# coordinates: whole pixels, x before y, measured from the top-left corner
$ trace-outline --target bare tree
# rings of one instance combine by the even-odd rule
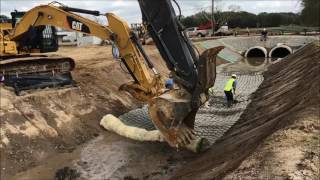
[[[217,21],[217,24],[223,25],[227,23],[230,19],[232,19],[235,14],[234,12],[238,12],[242,10],[241,9],[240,6],[236,5],[229,5],[228,7],[228,11],[223,11],[221,7],[221,9],[217,9],[216,13],[217,19],[216,17]]]

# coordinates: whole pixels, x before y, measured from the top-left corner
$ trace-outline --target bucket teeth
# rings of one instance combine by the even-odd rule
[[[181,139],[183,139],[183,145],[186,145],[190,143],[187,138],[187,136],[182,135]]]
[[[179,144],[181,146],[185,146],[183,145],[185,144],[183,138],[179,136],[177,138],[177,144],[179,148]]]
[[[185,136],[187,137],[189,144],[194,138],[195,140],[195,136],[192,130],[188,129],[186,129],[186,131]]]
[[[177,130],[176,137],[176,141],[179,146],[180,147],[185,146],[189,144],[195,139],[196,139],[196,137],[193,131],[193,130],[190,129],[186,127],[182,128],[180,128],[178,132]]]

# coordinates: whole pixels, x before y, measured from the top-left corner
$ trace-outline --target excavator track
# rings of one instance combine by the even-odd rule
[[[75,66],[75,63],[73,59],[68,57],[52,56],[53,57],[43,56],[30,56],[28,57],[19,57],[7,59],[4,59],[0,61],[0,72],[4,75],[17,75],[17,76],[26,74],[41,73],[51,72],[58,73],[62,73],[69,72],[73,70]]]
[[[14,87],[16,95],[20,95],[22,91],[47,88],[58,87],[75,84],[72,78],[71,72],[75,67],[75,63],[73,59],[68,57],[54,56],[35,55],[29,56],[15,56],[10,58],[2,57],[0,61],[0,74],[4,77],[3,81],[6,86]]]

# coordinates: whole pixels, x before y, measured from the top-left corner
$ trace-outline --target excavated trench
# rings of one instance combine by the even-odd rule
[[[123,179],[127,178],[148,179],[170,179],[176,170],[183,167],[186,160],[196,158],[200,155],[184,150],[177,151],[164,143],[137,142],[112,134],[106,133],[80,147],[68,155],[64,154],[53,158],[60,163],[48,162],[44,166],[39,166],[28,171],[20,173],[13,178],[21,180],[30,178],[37,174],[46,172],[46,175],[42,175],[39,179],[45,179],[56,175],[49,169],[60,169],[67,166],[79,173],[81,178],[88,179]],[[236,96],[237,104],[230,108],[227,108],[223,91],[222,91],[224,84],[233,72],[226,72],[222,67],[218,67],[218,73],[213,94],[208,105],[200,109],[196,117],[195,130],[197,135],[208,139],[211,145],[224,135],[227,130],[235,124],[250,102],[250,96],[259,86],[263,80],[262,72],[238,72],[239,80],[238,95]],[[154,130],[155,128],[148,117],[147,108],[145,105],[143,108],[136,109],[122,115],[120,117],[125,124],[149,130]],[[68,171],[66,176],[71,175]]]
[[[196,154],[183,150],[178,152],[164,143],[136,142],[105,131],[98,137],[84,144],[79,146],[70,153],[66,152],[53,156],[37,166],[17,174],[10,179],[42,179],[52,179],[58,171],[62,177],[79,177],[83,179],[208,179],[221,178],[229,171],[235,168],[269,135],[288,124],[292,123],[291,115],[307,106],[315,100],[314,95],[319,87],[319,82],[311,83],[314,78],[319,79],[319,43],[309,45],[272,66],[264,74],[261,70],[239,69],[239,64],[227,64],[219,67],[214,92],[207,106],[200,109],[196,117],[196,133],[200,136],[206,137],[212,145],[209,150],[201,154]],[[236,98],[239,102],[231,108],[226,108],[224,95],[222,89],[225,82],[231,73],[237,73],[239,77],[239,86]],[[141,127],[149,130],[154,128],[147,115],[147,106],[122,115],[120,118],[127,124]]]
[[[200,137],[204,137],[209,140],[212,145],[217,140],[237,121],[244,110],[249,103],[250,102],[249,98],[250,94],[254,92],[258,87],[263,80],[262,74],[258,72],[254,73],[238,73],[239,75],[238,79],[240,83],[238,89],[238,93],[235,98],[239,102],[230,108],[226,108],[226,103],[223,90],[221,91],[224,87],[225,82],[230,78],[231,74],[222,72],[217,74],[217,76],[214,88],[214,92],[208,104],[204,107],[199,110],[196,116],[195,126],[195,130],[196,134]],[[145,107],[131,111],[119,117],[126,125],[142,128],[148,130],[154,130],[156,129],[152,123],[150,118],[148,114],[148,108],[146,105]],[[221,71],[219,67],[218,66],[218,71]]]

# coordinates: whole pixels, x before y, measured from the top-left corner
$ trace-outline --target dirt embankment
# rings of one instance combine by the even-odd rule
[[[319,107],[310,107],[302,111],[299,111],[296,116],[292,117],[297,121],[281,131],[275,133],[269,137],[258,147],[256,151],[245,160],[241,164],[236,170],[226,176],[225,179],[246,179],[250,180],[259,179],[286,179],[290,180],[311,179],[317,180],[320,176],[320,130],[320,120]]]
[[[122,92],[118,91],[118,87],[122,84],[132,80],[129,74],[123,71],[120,66],[120,62],[113,60],[111,53],[111,47],[92,46],[79,48],[75,47],[65,47],[60,49],[56,54],[73,58],[76,62],[76,68],[72,73],[78,87],[74,88],[60,89],[52,89],[34,92],[23,96],[17,97],[11,90],[6,87],[0,87],[1,103],[0,115],[1,115],[1,142],[0,146],[1,154],[1,179],[5,179],[21,171],[34,167],[56,153],[70,152],[74,150],[76,146],[85,142],[94,137],[99,135],[100,132],[107,133],[99,127],[99,121],[105,114],[110,113],[119,115],[142,105],[126,92]],[[155,63],[161,73],[165,73],[166,71],[158,53],[154,46],[146,46],[147,52]]]
[[[176,174],[172,179],[218,179],[223,177],[232,170],[238,167],[243,160],[256,150],[259,144],[263,142],[270,134],[293,123],[303,115],[310,114],[305,118],[312,118],[313,123],[317,124],[319,120],[319,108],[320,96],[319,92],[320,86],[320,54],[319,42],[308,45],[299,51],[276,64],[271,66],[268,71],[264,73],[264,81],[252,97],[252,101],[239,120],[211,149],[203,154],[198,158],[189,162],[181,169]],[[268,175],[272,179],[276,178],[276,173]],[[315,133],[319,132],[319,126],[314,126]],[[236,175],[227,177],[227,178],[240,177]],[[261,178],[258,176],[252,176],[252,178]],[[248,178],[249,176],[243,176]]]

